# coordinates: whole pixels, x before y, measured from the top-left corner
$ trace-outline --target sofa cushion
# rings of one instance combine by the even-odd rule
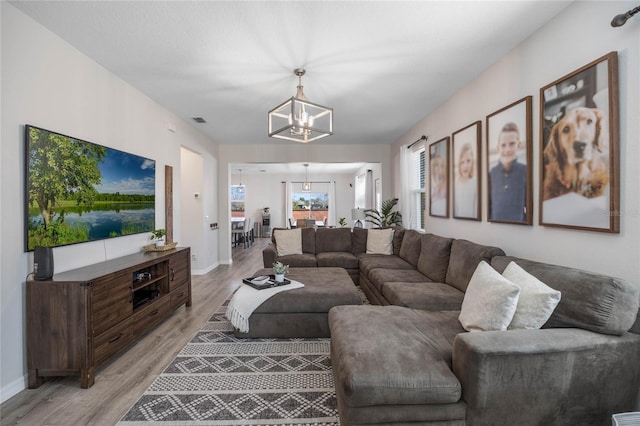
[[[302,254],[302,242],[301,229],[293,229],[289,230],[277,229],[273,231],[278,257],[297,254]]]
[[[479,263],[483,260],[489,263],[494,256],[505,255],[502,249],[495,247],[482,245],[463,239],[457,239],[453,241],[451,248],[451,253],[445,282],[465,292],[470,279]]]
[[[560,292],[551,288],[524,270],[514,262],[510,262],[501,275],[520,287],[520,293],[515,313],[507,329],[539,329],[550,317],[560,300],[561,296]]]
[[[393,244],[394,230],[391,228],[386,228],[384,229],[370,229],[367,236],[366,251],[367,254],[374,254],[393,255]]]
[[[424,234],[422,237],[420,255],[418,259],[417,268],[420,272],[429,277],[431,281],[438,282],[445,282],[453,239],[437,236],[433,234]]]
[[[439,404],[455,403],[461,399],[461,385],[451,370],[452,343],[456,335],[464,331],[456,319],[457,312],[445,311],[437,312],[421,311],[395,306],[338,306],[329,310],[329,324],[331,331],[331,355],[336,387],[340,389],[347,405],[353,407],[384,405]]]
[[[367,278],[378,291],[382,293],[382,286],[384,283],[393,281],[400,282],[429,282],[428,278],[415,269],[388,269],[376,268],[378,269],[373,269],[367,274]]]
[[[460,311],[464,295],[464,293],[448,284],[435,282],[385,282],[382,286],[382,295],[393,305],[402,306],[414,309],[439,311],[442,310],[453,310]]]
[[[393,227],[394,231],[393,248],[393,253],[395,256],[399,256],[399,254],[406,229],[400,226],[397,226]]]
[[[481,261],[473,274],[466,291],[459,316],[459,321],[467,331],[495,331],[506,330],[513,318],[516,308],[520,291],[519,287],[501,275],[485,261]]]
[[[400,257],[408,262],[415,267],[417,265],[421,250],[422,244],[422,234],[415,230],[406,230],[404,235],[399,253]]]
[[[371,270],[380,268],[383,269],[414,269],[413,265],[410,264],[399,257],[394,256],[361,254],[357,256],[359,260],[359,267],[361,272],[368,276]]]
[[[368,234],[368,229],[364,228],[359,228],[355,227],[357,228],[353,228],[351,235],[351,240],[352,252],[355,254],[366,253],[367,238]]]
[[[351,228],[318,228],[315,232],[316,238],[315,247],[316,253],[331,252],[352,252],[351,241]]]
[[[348,252],[325,252],[316,254],[317,266],[320,267],[338,267],[346,269],[357,269],[359,264],[358,258],[352,253]]]
[[[309,253],[304,253],[302,254],[297,254],[278,257],[277,260],[291,267],[316,267],[317,265],[316,255]],[[269,267],[272,265],[265,265],[265,267]]]
[[[640,286],[631,283],[622,279],[577,269],[507,256],[500,256],[492,260],[492,264],[499,271],[503,271],[512,260],[525,270],[549,286],[561,292],[562,296],[560,302],[543,328],[566,327],[576,327],[604,334],[621,335],[630,329],[636,319],[640,297]]]
[[[301,228],[302,238],[302,247],[303,253],[311,253],[316,254],[316,234],[315,236],[316,230],[313,228]]]

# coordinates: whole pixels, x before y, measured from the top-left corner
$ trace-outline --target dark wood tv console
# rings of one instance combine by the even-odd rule
[[[81,388],[88,388],[94,384],[96,368],[105,363],[161,322],[182,305],[191,306],[190,248],[178,248],[160,252],[137,253],[54,275],[53,279],[48,281],[27,281],[26,288],[28,388],[38,388],[46,376],[80,375]]]

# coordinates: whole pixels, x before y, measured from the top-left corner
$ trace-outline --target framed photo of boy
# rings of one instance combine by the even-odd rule
[[[532,225],[532,127],[531,123],[532,103],[532,96],[527,96],[491,114],[486,117],[486,133],[488,204],[488,221],[527,225]]]
[[[617,52],[611,52],[598,59],[540,89],[540,133],[541,137],[540,156],[540,168],[539,225],[613,233],[619,233],[619,113]],[[548,95],[556,92],[556,96]]]
[[[480,175],[481,165],[480,161],[481,143],[481,121],[477,121],[453,133],[452,137],[453,167],[452,173],[453,191],[453,217],[458,219],[481,220],[481,182]]]
[[[430,173],[429,212],[430,216],[449,218],[449,194],[448,187],[449,165],[449,137],[444,138],[429,145],[429,167]]]

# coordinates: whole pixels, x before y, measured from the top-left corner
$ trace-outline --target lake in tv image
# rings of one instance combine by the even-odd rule
[[[32,250],[36,245],[52,247],[152,231],[155,224],[155,161],[143,157],[95,144],[32,126],[26,126],[26,209],[28,216],[26,220],[26,251]]]

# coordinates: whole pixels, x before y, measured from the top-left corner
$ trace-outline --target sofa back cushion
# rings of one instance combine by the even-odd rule
[[[507,256],[500,256],[492,259],[492,266],[501,273],[512,260],[526,271],[546,284],[550,287],[560,291],[562,295],[559,304],[543,328],[575,327],[605,334],[622,335],[630,329],[636,320],[638,312],[640,295],[640,286],[621,279],[577,269]]]
[[[399,254],[406,229],[404,227],[400,226],[394,226],[393,253],[394,255],[399,256]]]
[[[404,232],[404,236],[402,242],[399,252],[399,256],[406,261],[415,267],[417,265],[421,250],[422,244],[422,236],[423,234],[415,230],[409,229]]]
[[[351,228],[318,228],[316,231],[316,242],[315,247],[316,253],[331,252],[352,252],[351,237]]]
[[[498,247],[486,246],[462,239],[457,239],[452,242],[451,249],[451,253],[445,282],[464,292],[465,292],[469,282],[478,264],[483,260],[490,264],[493,256],[505,255],[504,251]]]
[[[447,272],[453,239],[438,236],[428,233],[421,236],[421,249],[417,264],[418,271],[430,278],[434,282],[439,282],[441,283],[445,281]]]
[[[368,234],[368,229],[364,228],[359,228],[357,227],[352,229],[351,239],[352,253],[356,254],[361,253],[366,253],[367,238]]]

